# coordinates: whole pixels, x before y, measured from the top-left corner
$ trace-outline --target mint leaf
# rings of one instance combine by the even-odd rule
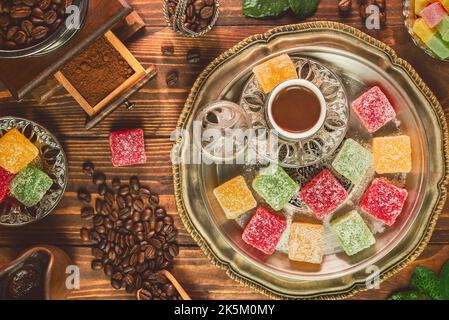
[[[423,293],[416,291],[404,291],[402,292],[398,292],[391,295],[388,299],[389,300],[431,300],[428,296]]]
[[[449,261],[447,262],[446,262],[442,269],[440,273],[440,298],[443,300],[449,300]]]
[[[289,0],[289,3],[292,10],[297,17],[301,18],[305,18],[311,16],[316,10],[320,2],[320,0]]]
[[[244,0],[243,5],[243,12],[245,16],[256,18],[276,17],[283,13],[289,9],[289,0]]]
[[[417,266],[411,280],[411,288],[416,290],[427,295],[431,298],[435,300],[440,300],[440,283],[436,274],[432,271],[426,268],[419,266]]]

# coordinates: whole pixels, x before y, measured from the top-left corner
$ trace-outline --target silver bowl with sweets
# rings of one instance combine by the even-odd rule
[[[0,173],[2,177],[0,184],[0,226],[12,227],[30,224],[45,217],[53,211],[60,201],[65,191],[68,179],[67,160],[63,149],[60,143],[47,129],[36,123],[25,119],[13,117],[0,117]]]

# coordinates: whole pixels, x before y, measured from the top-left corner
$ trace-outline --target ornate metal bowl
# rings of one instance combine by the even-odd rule
[[[66,188],[68,179],[67,162],[66,156],[61,145],[55,137],[46,129],[40,125],[29,120],[13,117],[0,117],[0,137],[10,130],[16,128],[28,138],[39,150],[39,156],[32,164],[36,166],[48,174],[53,181],[53,185],[40,202],[34,207],[28,208],[20,204],[12,198],[6,199],[0,206],[0,225],[11,227],[27,225],[43,218],[50,214],[58,204],[62,197]]]
[[[376,235],[376,246],[352,258],[328,247],[323,265],[312,267],[291,263],[281,249],[270,257],[261,255],[247,246],[241,239],[241,221],[227,221],[212,192],[214,187],[239,174],[250,177],[258,169],[253,166],[212,164],[190,164],[183,161],[191,146],[180,137],[175,145],[173,153],[178,159],[173,166],[175,191],[179,213],[187,229],[213,263],[225,270],[230,277],[263,293],[275,298],[343,298],[367,289],[366,283],[377,277],[382,281],[399,271],[419,255],[429,240],[435,224],[445,202],[448,179],[448,129],[441,105],[413,68],[406,62],[398,57],[391,48],[360,31],[346,25],[332,22],[314,22],[276,28],[262,35],[256,35],[245,40],[223,54],[210,64],[198,78],[191,92],[179,121],[179,130],[190,131],[196,112],[210,101],[221,100],[239,102],[245,87],[252,75],[251,69],[266,58],[283,53],[317,62],[325,66],[340,78],[350,103],[362,92],[374,84],[382,86],[397,109],[399,123],[394,123],[377,134],[393,134],[397,128],[411,137],[413,148],[413,170],[406,176],[396,176],[390,177],[402,182],[409,191],[409,197],[404,212],[394,226]],[[361,124],[350,117],[346,137],[356,137],[362,141],[369,141],[372,137],[361,128]],[[301,180],[326,165],[325,161],[307,167],[289,168],[289,173]],[[347,185],[355,200],[360,193],[353,186]],[[301,203],[292,202],[292,211],[301,211]]]

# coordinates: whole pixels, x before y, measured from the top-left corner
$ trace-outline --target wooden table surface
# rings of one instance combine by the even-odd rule
[[[159,72],[158,76],[130,99],[137,105],[133,111],[119,109],[91,131],[84,130],[84,113],[74,100],[64,92],[60,92],[43,106],[30,99],[16,104],[5,89],[0,89],[0,115],[10,115],[24,117],[38,122],[48,128],[60,139],[68,156],[70,176],[67,191],[58,208],[48,217],[39,223],[19,229],[0,229],[0,248],[11,248],[19,250],[38,243],[55,245],[64,249],[81,269],[81,289],[70,293],[69,299],[132,299],[133,297],[121,291],[113,291],[103,273],[90,270],[91,249],[79,239],[79,229],[84,225],[79,216],[80,205],[76,199],[77,188],[90,183],[80,170],[84,161],[91,160],[111,178],[138,175],[156,191],[161,194],[161,201],[173,216],[180,231],[179,240],[181,247],[180,255],[176,260],[174,274],[185,287],[188,293],[195,299],[264,299],[265,297],[231,280],[225,273],[211,264],[185,230],[177,214],[173,192],[173,182],[169,155],[171,149],[170,134],[174,129],[188,93],[197,76],[209,62],[224,51],[250,35],[262,33],[275,26],[302,22],[288,15],[280,19],[258,20],[245,18],[242,13],[242,0],[221,0],[221,12],[218,24],[207,36],[199,39],[181,38],[164,25],[161,0],[129,0],[130,4],[135,8],[146,22],[146,29],[132,38],[127,44],[133,54],[146,66],[151,63],[156,64]],[[403,25],[401,0],[387,0],[388,26],[379,31],[371,32],[373,36],[392,46],[401,56],[412,64],[434,92],[446,109],[449,107],[449,64],[435,61],[414,46]],[[383,283],[379,289],[356,294],[355,299],[384,299],[392,292],[407,286],[411,274],[417,264],[439,271],[444,262],[449,259],[449,209],[447,205],[440,218],[430,243],[420,258],[397,275]],[[113,168],[109,157],[108,134],[112,129],[141,127],[145,130],[148,161],[144,166],[125,168]],[[327,20],[340,21],[362,29],[356,3],[352,15],[344,19],[339,17],[335,0],[322,0],[316,15],[308,20]],[[166,75],[173,70],[179,70],[179,84],[174,88],[167,88]],[[193,48],[200,49],[201,61],[197,64],[189,64],[186,59],[186,53]],[[161,54],[161,45],[173,45],[175,49],[174,56],[166,57]]]

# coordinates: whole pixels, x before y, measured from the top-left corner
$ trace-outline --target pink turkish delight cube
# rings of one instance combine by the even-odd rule
[[[363,94],[356,100],[353,102],[352,106],[354,110],[367,130],[372,133],[378,130],[396,117],[396,113],[390,102],[386,96],[378,86],[375,86]]]
[[[250,245],[268,255],[273,254],[280,239],[287,227],[287,222],[275,214],[272,213],[267,209],[263,207],[259,207],[247,225],[243,233],[242,238],[244,242]]]
[[[9,188],[12,181],[15,175],[0,167],[0,204],[4,200],[9,193]]]
[[[345,189],[329,170],[325,169],[319,174],[301,190],[300,195],[302,199],[309,209],[314,213],[317,218],[321,220],[330,214],[342,204],[347,197],[347,193]]]
[[[388,180],[384,178],[375,179],[363,197],[360,207],[363,211],[390,226],[394,224],[397,218],[401,213],[408,195],[407,190],[398,187]]]
[[[423,9],[420,14],[430,28],[433,28],[437,26],[448,14],[440,2],[434,2]]]
[[[111,158],[112,162],[115,167],[132,165],[145,163],[146,161],[144,134],[142,129],[134,129],[132,130],[128,130],[112,132],[109,137],[111,150]]]

